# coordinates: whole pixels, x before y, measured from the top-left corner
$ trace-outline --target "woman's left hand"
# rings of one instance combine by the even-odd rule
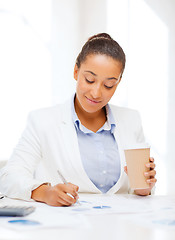
[[[151,190],[154,186],[157,181],[157,179],[155,177],[156,173],[155,168],[154,158],[152,157],[149,158],[149,163],[146,164],[146,168],[149,170],[144,173],[144,174],[147,179],[148,180],[146,180],[149,185],[149,188],[145,189],[141,189],[135,190],[134,191],[135,194],[145,196],[150,194],[151,192]]]

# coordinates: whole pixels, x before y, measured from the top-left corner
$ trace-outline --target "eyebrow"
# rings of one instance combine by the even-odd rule
[[[107,78],[107,80],[118,80],[120,78],[120,74],[118,79],[114,77]],[[87,72],[95,76],[96,76],[98,75],[91,71],[84,71]]]

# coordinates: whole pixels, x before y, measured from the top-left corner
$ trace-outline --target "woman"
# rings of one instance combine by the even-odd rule
[[[104,193],[125,193],[129,192],[129,188],[126,165],[123,150],[128,144],[132,144],[144,142],[144,137],[139,115],[136,111],[109,105],[108,103],[115,91],[121,80],[125,65],[125,55],[122,49],[117,42],[112,39],[108,34],[102,33],[91,37],[85,44],[77,58],[74,70],[74,77],[77,82],[75,95],[66,103],[45,109],[38,110],[33,112],[29,115],[27,126],[19,142],[6,166],[1,173],[1,186],[0,190],[6,195],[10,197],[24,199],[28,200],[32,199],[55,206],[67,206],[75,203],[79,197],[77,192]],[[149,189],[142,189],[135,191],[136,194],[143,195],[149,195],[156,181],[155,176],[155,169],[154,159],[150,157],[150,161],[147,165],[148,169],[146,173],[150,187]],[[63,183],[60,174],[65,178],[68,184]]]

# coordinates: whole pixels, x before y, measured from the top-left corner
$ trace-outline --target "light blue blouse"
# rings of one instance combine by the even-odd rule
[[[116,184],[120,176],[120,160],[117,143],[113,133],[116,126],[115,121],[113,117],[112,112],[109,105],[106,106],[107,120],[103,126],[95,133],[83,126],[80,121],[75,111],[74,104],[74,97],[73,99],[72,108],[72,112],[73,120],[76,130],[77,134],[80,153],[81,159],[85,170],[90,180],[94,183],[96,187],[104,193],[108,191],[112,187]]]

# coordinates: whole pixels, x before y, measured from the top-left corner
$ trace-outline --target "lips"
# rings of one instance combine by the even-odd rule
[[[101,101],[94,100],[90,99],[87,97],[86,98],[88,101],[89,102],[92,104],[97,104],[101,102]]]

